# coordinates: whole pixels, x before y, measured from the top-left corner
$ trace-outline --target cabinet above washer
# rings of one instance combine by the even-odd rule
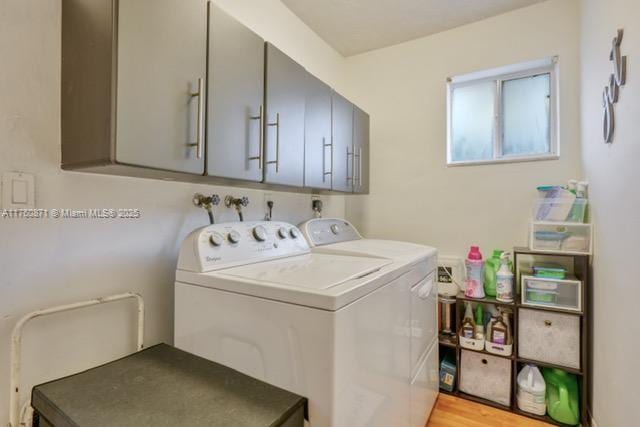
[[[348,186],[336,186],[334,175],[342,173],[335,159],[334,122],[335,108],[330,87],[312,75],[299,64],[209,0],[145,0],[129,1],[107,0],[65,0],[62,4],[62,37],[61,136],[63,169],[119,175],[201,182],[259,188],[273,187],[306,192],[327,191],[364,192],[368,166],[363,145],[357,143],[359,135],[368,135],[368,130],[358,133],[356,114],[351,118],[351,133],[342,142],[350,147]],[[345,99],[346,108],[361,111]]]

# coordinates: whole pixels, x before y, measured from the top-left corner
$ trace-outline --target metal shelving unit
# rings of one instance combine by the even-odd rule
[[[474,303],[489,304],[504,307],[510,307],[513,312],[512,324],[513,342],[513,352],[511,356],[498,355],[482,350],[464,349],[470,351],[474,351],[492,356],[506,358],[512,360],[511,399],[511,404],[507,406],[482,398],[464,393],[458,390],[460,371],[461,347],[456,336],[440,335],[439,338],[441,354],[446,351],[455,351],[456,369],[455,387],[453,392],[440,389],[441,392],[508,411],[557,426],[565,426],[547,415],[539,416],[518,409],[516,398],[517,376],[520,368],[525,364],[533,364],[540,367],[558,368],[577,376],[580,392],[581,426],[590,426],[589,409],[590,351],[591,303],[592,295],[589,271],[590,267],[590,255],[569,254],[560,252],[546,252],[533,251],[527,248],[517,247],[513,250],[514,280],[517,290],[514,302],[508,303],[498,301],[494,298],[488,297],[480,299],[469,298],[460,293],[456,298],[456,321],[455,330],[458,330],[461,314],[465,311],[460,307],[467,301]],[[518,342],[525,338],[518,336],[518,314],[520,308],[566,314],[580,317],[580,369],[562,366],[519,357],[518,352]],[[582,312],[564,310],[560,308],[529,305],[523,305],[520,301],[520,285],[522,273],[531,274],[521,262],[522,258],[532,258],[536,260],[549,261],[555,259],[563,259],[565,264],[570,263],[574,274],[582,283]]]

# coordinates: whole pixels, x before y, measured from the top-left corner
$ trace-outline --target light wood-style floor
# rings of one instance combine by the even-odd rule
[[[550,426],[548,424],[512,413],[449,395],[440,394],[426,427],[537,427]]]

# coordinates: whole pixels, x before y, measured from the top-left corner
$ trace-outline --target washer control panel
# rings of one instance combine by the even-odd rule
[[[300,229],[311,246],[319,246],[348,241],[359,240],[363,238],[352,224],[345,220],[333,218],[316,218],[308,221],[300,225]]]
[[[298,228],[288,223],[272,221],[258,221],[254,222],[239,222],[216,224],[201,228],[191,233],[184,241],[178,261],[178,269],[199,272],[205,272],[279,258],[310,253],[309,245]]]

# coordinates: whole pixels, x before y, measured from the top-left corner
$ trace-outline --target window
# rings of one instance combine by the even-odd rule
[[[448,85],[448,106],[447,165],[457,165],[551,159],[557,159],[559,154],[558,138],[557,73],[557,57],[536,61],[468,74],[450,79]]]

